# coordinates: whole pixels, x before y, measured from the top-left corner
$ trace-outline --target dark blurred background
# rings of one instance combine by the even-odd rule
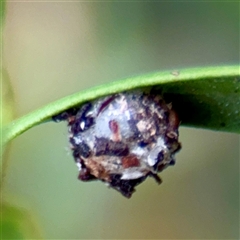
[[[4,66],[8,72],[14,92],[17,115],[21,116],[56,99],[89,87],[130,76],[163,70],[178,70],[182,68],[234,64],[239,64],[240,2],[234,2],[128,2],[20,2],[16,1],[7,3],[7,12],[4,33]],[[161,174],[164,183],[159,187],[151,178],[142,184],[130,200],[124,198],[114,190],[110,190],[100,182],[84,183],[77,180],[77,169],[67,147],[67,129],[64,123],[49,123],[35,127],[14,140],[9,157],[7,173],[5,180],[4,198],[24,209],[30,209],[38,222],[44,237],[48,239],[137,239],[239,239],[239,175],[240,143],[238,134],[221,133],[197,129],[180,128],[180,140],[184,148],[177,156],[177,164]]]

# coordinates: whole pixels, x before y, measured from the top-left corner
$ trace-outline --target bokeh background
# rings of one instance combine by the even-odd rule
[[[96,85],[130,76],[167,69],[176,70],[186,67],[206,66],[229,64],[239,64],[240,2],[134,2],[76,2],[66,1],[62,2],[8,1],[7,6],[7,15],[3,34],[4,46],[3,65],[8,72],[14,93],[17,116],[21,116],[58,98]],[[68,150],[67,129],[64,123],[48,123],[33,128],[13,141],[8,157],[8,166],[4,180],[4,199],[29,212],[42,236],[47,239],[235,239],[239,239],[239,180],[240,140],[237,134],[223,133],[180,127],[180,139],[184,148],[177,156],[177,164],[160,174],[164,183],[159,187],[151,178],[138,187],[137,191],[129,201],[100,182],[84,183],[77,180],[78,171]]]

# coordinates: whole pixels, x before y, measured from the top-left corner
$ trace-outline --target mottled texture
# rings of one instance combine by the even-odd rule
[[[79,108],[71,109],[55,117],[54,120],[59,121],[64,120],[68,121],[69,131],[69,139],[74,158],[79,169],[79,179],[83,181],[98,179],[106,183],[111,187],[117,190],[127,197],[130,197],[135,190],[135,186],[141,183],[149,176],[153,177],[160,184],[161,180],[156,173],[175,163],[174,154],[182,147],[178,141],[178,130],[179,120],[177,115],[171,108],[171,104],[167,105],[164,101],[161,96],[137,91],[117,94],[99,99],[91,103],[87,103]]]

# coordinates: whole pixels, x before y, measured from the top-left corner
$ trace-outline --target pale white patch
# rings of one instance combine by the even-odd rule
[[[128,106],[126,98],[123,96],[121,96],[120,100],[119,98],[120,110],[119,108],[120,112],[125,112],[128,108]]]
[[[91,150],[92,149],[94,148],[94,141],[95,137],[92,130],[87,130],[89,131],[84,131],[86,132],[82,133],[81,139],[83,139],[86,144],[87,142],[87,144]]]
[[[140,132],[144,132],[144,131],[146,128],[146,121],[142,120],[137,123],[137,127]]]
[[[93,111],[90,111],[86,113],[86,115],[87,117],[93,115]]]
[[[83,130],[85,126],[85,122],[83,120],[80,124],[80,128]]]
[[[82,168],[81,165],[78,161],[76,164],[78,168],[79,172]]]
[[[147,158],[148,165],[151,166],[155,165],[158,159],[157,160],[158,156],[158,155],[162,150],[166,149],[166,146],[163,138],[159,137],[156,144],[153,149],[151,149]]]
[[[157,154],[154,159],[153,156],[148,156],[147,161],[149,166],[154,166],[156,164],[157,160]]]
[[[82,141],[80,137],[76,136],[72,138],[74,139],[76,145],[79,145]]]
[[[123,173],[121,177],[121,179],[126,180],[132,179],[136,179],[141,177],[144,176],[143,172],[140,171],[135,168],[128,168],[130,169],[126,169]]]
[[[159,137],[157,141],[157,144],[155,144],[159,147],[162,147],[164,150],[166,147],[166,146],[163,138],[161,137]]]
[[[129,120],[131,119],[131,115],[129,110],[127,110],[126,112],[125,110],[125,115],[128,121]]]
[[[144,149],[138,146],[135,146],[132,150],[131,148],[131,153],[136,154],[134,155],[140,156],[144,155],[146,152]]]
[[[108,115],[108,111],[103,111],[98,117],[96,120],[95,125],[93,130],[93,134],[94,134],[98,137],[103,137],[108,138],[110,137],[112,133],[109,127],[109,121],[112,120]]]
[[[108,115],[112,115],[112,114],[115,110],[115,108],[113,104],[109,104],[106,110],[104,110],[108,112]]]

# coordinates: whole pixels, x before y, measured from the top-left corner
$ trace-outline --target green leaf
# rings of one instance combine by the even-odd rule
[[[15,206],[9,204],[5,202],[6,203],[1,203],[1,217],[0,221],[1,233],[1,239],[38,239],[42,238],[38,225],[37,225],[33,216],[29,214],[29,213],[26,209],[22,209]]]
[[[5,143],[24,132],[28,129],[43,122],[51,121],[51,117],[61,112],[74,106],[79,105],[103,96],[119,92],[142,88],[142,89],[152,87],[159,89],[159,93],[163,94],[168,102],[172,102],[174,107],[179,114],[184,126],[198,127],[216,130],[240,133],[240,70],[239,66],[222,66],[218,67],[213,67],[189,69],[170,72],[172,71],[159,72],[141,76],[129,78],[124,80],[116,81],[79,92],[61,99],[41,108],[10,123],[3,131],[3,141]]]
[[[6,1],[5,0],[1,0],[0,5],[0,25],[2,28],[4,21],[5,15],[6,5]]]

